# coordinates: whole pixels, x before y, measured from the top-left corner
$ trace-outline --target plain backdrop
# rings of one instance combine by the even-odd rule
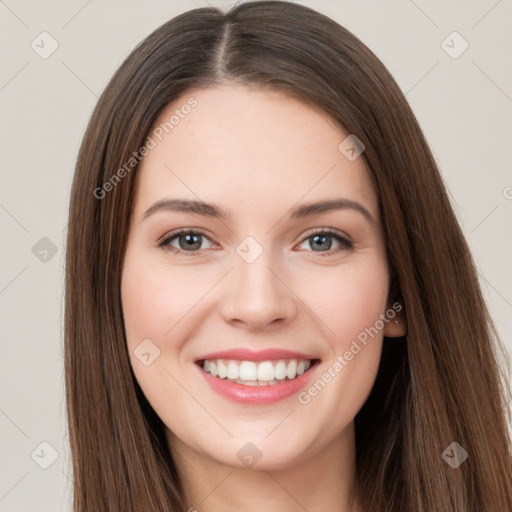
[[[1,168],[0,215],[2,258],[0,281],[2,328],[0,419],[1,451],[0,512],[70,511],[71,481],[65,419],[62,353],[63,267],[69,192],[78,148],[93,107],[110,77],[133,48],[157,27],[184,10],[209,5],[204,1],[37,1],[1,0],[0,5],[1,63],[0,70]],[[512,354],[512,229],[512,180],[510,151],[512,146],[512,2],[508,0],[450,1],[373,1],[321,0],[299,2],[325,13],[354,33],[382,60],[403,90],[426,136],[450,192],[456,212],[476,260],[484,293],[507,351]],[[209,0],[212,6],[228,7],[228,2]],[[509,373],[509,362],[503,357],[502,363]]]

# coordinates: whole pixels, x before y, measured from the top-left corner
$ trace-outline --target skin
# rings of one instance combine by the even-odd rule
[[[350,500],[355,474],[355,441],[353,420],[371,391],[379,365],[383,335],[392,337],[405,334],[405,318],[400,314],[380,331],[307,405],[300,404],[295,395],[271,405],[240,405],[219,395],[205,383],[192,360],[209,352],[241,347],[254,349],[281,348],[303,352],[322,359],[315,371],[318,379],[367,327],[372,326],[388,308],[389,274],[377,198],[362,157],[350,162],[337,148],[347,135],[326,116],[283,93],[224,83],[219,87],[189,91],[163,111],[155,127],[193,96],[199,102],[145,157],[139,167],[122,280],[122,300],[131,364],[142,391],[166,426],[169,447],[185,484],[187,505],[201,512],[237,511],[362,510]],[[143,220],[144,212],[160,198],[179,198],[211,202],[230,212],[231,219],[225,220],[161,210]],[[293,220],[287,218],[290,209],[300,204],[341,197],[361,203],[373,215],[373,223],[351,208]],[[205,230],[200,249],[179,254],[157,244],[163,236],[183,228]],[[333,237],[326,240],[333,245],[320,249],[311,238],[312,234],[328,226],[354,242],[353,248],[346,248]],[[151,339],[161,354],[147,367],[133,353],[143,339]],[[247,236],[252,236],[264,251],[249,264],[235,250]],[[263,455],[253,468],[245,467],[236,454],[250,441]],[[176,237],[170,244],[177,249],[185,245],[184,237]]]

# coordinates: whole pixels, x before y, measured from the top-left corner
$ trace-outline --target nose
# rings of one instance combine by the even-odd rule
[[[281,327],[293,321],[297,313],[297,299],[292,291],[287,285],[284,276],[265,251],[255,262],[248,263],[236,255],[233,269],[229,274],[222,302],[221,313],[226,322],[251,330],[266,330]]]

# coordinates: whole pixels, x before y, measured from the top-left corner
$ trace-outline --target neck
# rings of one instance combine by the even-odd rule
[[[190,512],[238,512],[242,510],[249,512],[267,512],[272,509],[282,512],[295,512],[300,509],[315,512],[334,510],[341,512],[357,512],[361,510],[358,506],[353,495],[355,487],[355,431],[352,423],[327,445],[309,457],[295,462],[283,469],[251,469],[229,466],[191,448],[167,430],[167,437],[171,452],[185,487],[185,502]]]

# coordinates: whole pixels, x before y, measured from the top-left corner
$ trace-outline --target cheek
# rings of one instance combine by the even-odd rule
[[[190,274],[177,269],[173,269],[145,257],[144,252],[127,253],[123,269],[121,288],[122,305],[129,355],[134,374],[145,396],[160,416],[167,411],[178,410],[187,398],[182,389],[170,375],[175,373],[176,368],[174,364],[179,356],[182,343],[180,337],[186,338],[188,313],[204,292]],[[148,358],[143,359],[148,352]]]
[[[325,436],[333,437],[353,419],[363,405],[371,391],[379,368],[382,345],[382,331],[381,316],[386,311],[388,288],[388,278],[387,265],[385,259],[374,259],[364,265],[342,268],[323,276],[318,274],[314,280],[314,292],[309,294],[308,305],[321,320],[321,324],[328,327],[324,336],[327,356],[315,381],[299,393],[298,400],[304,407],[304,415],[314,410],[318,428],[322,428]]]
[[[328,269],[309,276],[307,281],[298,282],[299,296],[304,297],[307,305],[321,321],[326,328],[325,335],[337,349],[341,350],[366,329],[374,326],[386,309],[388,290],[388,275],[386,261],[381,259],[373,258],[364,264]]]
[[[124,269],[121,289],[123,310],[126,330],[131,343],[144,338],[159,339],[169,326],[164,325],[164,320],[161,315],[161,310],[165,308],[164,303],[170,308],[174,308],[173,297],[169,290],[161,284],[154,272],[142,266],[128,265]]]
[[[162,341],[171,328],[185,316],[193,305],[204,292],[199,282],[188,273],[176,268],[172,271],[152,261],[144,261],[142,257],[133,256],[126,259],[124,268],[121,288],[123,311],[127,333],[133,343],[137,339],[149,338]]]

